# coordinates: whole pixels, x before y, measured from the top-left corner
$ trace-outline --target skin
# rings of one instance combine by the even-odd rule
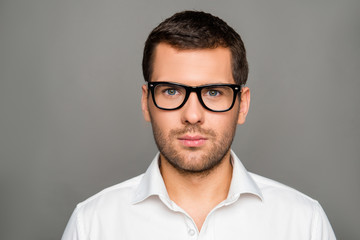
[[[236,126],[245,122],[250,102],[250,90],[246,87],[242,87],[241,102],[237,100],[234,106],[230,111],[219,113],[209,111],[202,107],[195,93],[191,93],[187,102],[181,109],[169,111],[158,109],[154,104],[148,92],[147,85],[142,86],[142,109],[145,120],[151,122],[155,139],[160,152],[160,169],[170,198],[191,216],[200,230],[207,215],[217,204],[226,199],[232,176],[232,167],[230,159],[230,147],[235,134]],[[235,84],[232,76],[231,59],[231,51],[227,48],[178,50],[165,43],[160,43],[156,48],[151,82],[163,81],[174,82],[192,86],[197,86],[206,84],[225,83]]]

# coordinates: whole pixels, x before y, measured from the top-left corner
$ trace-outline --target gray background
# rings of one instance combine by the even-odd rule
[[[208,11],[223,18],[241,34],[247,48],[250,71],[248,85],[252,91],[251,109],[246,124],[238,129],[233,148],[249,170],[289,185],[320,201],[332,224],[338,239],[359,239],[360,193],[360,93],[360,1],[290,1],[282,0],[212,1],[208,0],[156,1],[141,0],[135,1],[108,0],[102,1],[71,0],[57,1],[35,0],[1,0],[0,6],[0,239],[59,239],[76,204],[104,188],[144,172],[157,151],[149,124],[143,120],[140,105],[142,79],[141,64],[143,44],[148,34],[160,21],[180,10],[191,9]]]

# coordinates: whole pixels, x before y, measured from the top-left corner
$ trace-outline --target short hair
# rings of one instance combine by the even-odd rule
[[[219,47],[229,48],[231,53],[232,74],[235,82],[240,85],[244,85],[246,83],[248,74],[248,64],[246,58],[246,51],[242,40],[239,34],[225,22],[221,19],[208,13],[197,11],[184,11],[175,14],[162,22],[150,33],[145,43],[142,65],[144,79],[150,83],[153,71],[154,51],[159,43],[166,43],[179,50],[198,49],[213,49]]]

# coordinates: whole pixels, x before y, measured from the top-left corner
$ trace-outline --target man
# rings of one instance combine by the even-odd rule
[[[63,236],[62,240],[109,239],[207,239],[287,239],[336,239],[324,212],[318,202],[293,189],[271,180],[247,172],[235,154],[230,149],[237,125],[245,122],[250,102],[250,89],[244,86],[247,80],[248,70],[244,45],[239,35],[222,20],[207,13],[191,11],[179,12],[164,21],[150,33],[145,45],[143,60],[143,74],[147,83],[142,88],[142,109],[145,120],[151,122],[156,143],[159,151],[145,174],[139,176],[104,190],[96,195],[79,204],[72,215]]]

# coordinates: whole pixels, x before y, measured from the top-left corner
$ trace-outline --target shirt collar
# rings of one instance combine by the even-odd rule
[[[162,199],[170,200],[160,171],[158,162],[160,153],[157,154],[148,168],[140,182],[133,198],[132,203],[135,204],[140,202],[151,196],[158,196]],[[231,149],[231,159],[233,167],[233,171],[231,183],[227,199],[226,198],[225,203],[231,203],[237,200],[240,196],[242,194],[248,193],[257,196],[262,200],[263,198],[260,189],[245,168],[239,159]]]
[[[254,180],[234,152],[231,149],[231,160],[233,167],[233,173],[230,187],[227,199],[226,198],[225,202],[231,202],[238,199],[239,198],[241,194],[251,194],[256,196],[263,200],[263,197],[260,189]]]
[[[157,153],[152,162],[145,173],[139,184],[132,201],[134,204],[142,201],[151,196],[156,195],[160,197],[165,199],[169,199],[169,198],[159,167],[159,159],[160,153]]]

